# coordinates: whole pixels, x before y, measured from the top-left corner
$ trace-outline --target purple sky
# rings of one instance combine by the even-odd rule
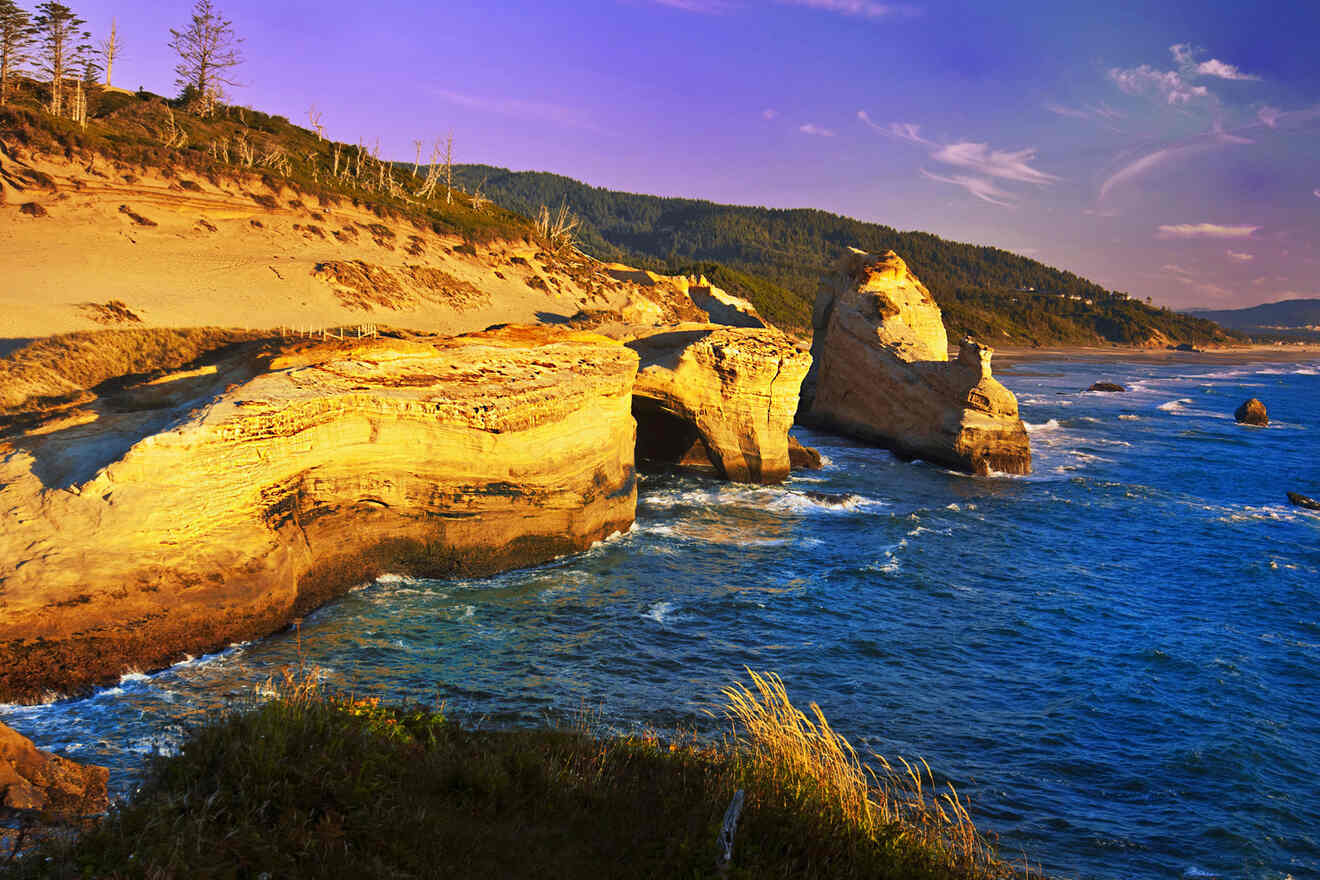
[[[998,245],[1172,307],[1231,307],[1320,293],[1320,2],[1148,2],[1083,4],[1022,0],[983,4],[857,0],[606,0],[494,6],[457,0],[438,3],[216,0],[247,43],[234,101],[305,122],[309,106],[320,108],[329,134],[347,141],[380,139],[386,155],[412,159],[412,140],[454,133],[457,160],[557,172],[610,188],[779,207],[813,207],[959,240]],[[100,38],[116,14],[125,54],[116,66],[115,85],[174,94],[167,28],[186,24],[191,3],[97,2],[72,2]]]

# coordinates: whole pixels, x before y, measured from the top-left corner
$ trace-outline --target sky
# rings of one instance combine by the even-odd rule
[[[455,160],[559,173],[612,189],[776,207],[808,207],[1022,253],[1155,303],[1177,308],[1232,308],[1320,293],[1320,2],[1072,2],[1013,0],[977,4],[942,0],[609,0],[531,3],[214,0],[245,42],[230,101],[306,123],[314,106],[332,138],[380,144],[385,155],[412,160],[415,142],[454,134]],[[100,39],[116,17],[122,50],[114,85],[177,94],[168,29],[187,25],[190,2],[68,2]]]

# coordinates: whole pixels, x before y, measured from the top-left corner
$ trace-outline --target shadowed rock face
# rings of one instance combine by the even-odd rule
[[[0,701],[36,697],[48,689],[67,691],[115,679],[128,667],[151,668],[271,632],[346,589],[389,571],[422,576],[480,575],[577,551],[631,524],[635,512],[634,425],[630,409],[637,354],[618,343],[587,332],[518,327],[434,341],[370,340],[306,344],[283,353],[245,348],[212,368],[122,390],[0,440]]]
[[[802,420],[892,449],[904,457],[925,459],[974,474],[1031,472],[1029,440],[1013,394],[991,376],[992,349],[964,338],[957,359],[950,361],[940,312],[931,295],[893,251],[879,257],[853,249],[823,281],[815,303],[813,345],[814,367],[803,393]]]
[[[39,811],[69,818],[86,816],[102,812],[108,808],[107,790],[108,770],[102,767],[84,765],[40,751],[26,738],[0,723],[0,807],[25,811]]]
[[[788,431],[794,420],[801,385],[812,360],[780,331],[768,328],[731,327],[697,324],[644,332],[626,344],[639,355],[641,363],[634,390],[639,439],[638,458],[703,469],[737,482],[774,483],[787,478],[791,468]]]

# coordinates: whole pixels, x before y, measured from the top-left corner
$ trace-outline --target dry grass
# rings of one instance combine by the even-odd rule
[[[473,285],[437,268],[421,266],[389,268],[357,260],[353,261],[326,261],[315,266],[314,275],[329,285],[343,306],[364,311],[378,308],[392,310],[411,309],[430,302],[463,310],[490,302],[490,295]]]
[[[976,830],[967,802],[949,782],[941,792],[928,765],[923,761],[915,764],[899,757],[900,770],[880,755],[872,755],[875,764],[862,761],[853,746],[832,728],[817,703],[809,703],[811,718],[794,706],[781,679],[776,674],[762,674],[749,670],[753,688],[738,684],[723,690],[727,715],[741,729],[738,744],[782,785],[801,784],[804,780],[841,811],[844,820],[871,837],[898,828],[907,841],[936,855],[938,861],[969,877],[999,877],[1015,873],[1000,860],[992,844]]]

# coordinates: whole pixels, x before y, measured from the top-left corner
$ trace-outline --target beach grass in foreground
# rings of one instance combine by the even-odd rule
[[[779,678],[753,674],[750,689],[739,684],[724,691],[734,732],[721,744],[661,735],[593,736],[584,728],[490,731],[457,724],[439,711],[326,694],[308,677],[287,676],[273,700],[198,728],[175,756],[161,759],[146,786],[77,839],[53,837],[17,861],[12,872],[19,877],[409,877],[604,877],[983,878],[1019,875],[975,829],[957,793],[936,794],[928,768],[868,766],[812,704],[810,717],[793,707]],[[728,863],[719,840],[729,804],[740,789],[745,795]]]

